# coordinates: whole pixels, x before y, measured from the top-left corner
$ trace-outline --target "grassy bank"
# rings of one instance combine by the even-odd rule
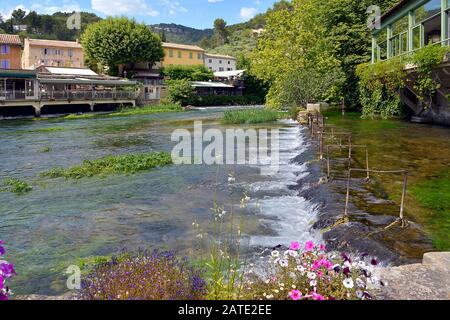
[[[159,167],[163,167],[172,164],[171,154],[164,152],[152,153],[130,154],[115,156],[110,156],[94,160],[87,160],[83,162],[83,164],[66,169],[62,168],[54,168],[42,174],[43,177],[54,178],[79,179],[85,177],[91,177],[99,175],[120,174],[134,174],[140,171],[144,171]]]
[[[85,119],[107,117],[120,117],[136,115],[156,114],[161,113],[178,112],[182,112],[185,110],[178,104],[157,104],[155,105],[148,105],[140,107],[134,107],[122,108],[112,113],[104,114],[86,113],[88,114],[74,115],[74,114],[63,117],[66,119]]]
[[[411,188],[411,192],[420,203],[424,207],[430,210],[429,214],[427,218],[429,221],[431,226],[434,230],[433,235],[433,242],[437,249],[442,250],[450,250],[450,170],[441,173],[435,178],[416,184]]]
[[[272,122],[277,120],[280,118],[280,114],[277,110],[263,109],[249,109],[247,110],[230,110],[225,112],[221,122],[226,125],[233,124],[252,124]]]

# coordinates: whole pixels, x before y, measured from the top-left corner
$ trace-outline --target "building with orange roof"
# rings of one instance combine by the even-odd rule
[[[0,34],[0,69],[21,69],[21,41],[19,36],[17,35],[4,34]]]

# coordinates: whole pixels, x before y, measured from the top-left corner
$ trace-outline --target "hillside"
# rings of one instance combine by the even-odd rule
[[[168,42],[172,42],[184,44],[195,44],[199,42],[204,37],[208,38],[213,36],[214,30],[212,29],[206,29],[202,30],[175,24],[159,23],[161,24],[149,25],[149,28],[154,32],[160,35],[160,37],[164,40]]]

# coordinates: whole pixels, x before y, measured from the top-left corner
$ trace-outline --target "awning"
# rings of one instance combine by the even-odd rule
[[[245,72],[247,70],[234,70],[232,71],[226,71],[214,72],[214,76],[220,78],[237,77],[242,76]]]
[[[94,85],[117,86],[133,86],[137,84],[137,82],[135,81],[119,80],[96,80],[80,78],[72,79],[67,79],[47,78],[41,78],[43,79],[39,79],[39,82],[43,84],[67,84],[90,85]]]
[[[191,84],[193,87],[204,88],[234,88],[234,86],[225,84],[220,82],[206,82],[192,81]]]
[[[29,70],[9,69],[0,69],[0,78],[17,78],[30,79],[36,78],[36,74],[37,74],[35,70]]]

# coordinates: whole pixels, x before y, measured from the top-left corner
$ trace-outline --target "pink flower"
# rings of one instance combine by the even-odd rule
[[[317,301],[321,300],[325,300],[323,296],[314,292],[312,294],[314,300],[319,300]]]
[[[294,251],[298,251],[300,249],[300,245],[299,242],[292,242],[290,246],[290,249]]]
[[[318,277],[321,278],[323,277],[324,273],[322,271],[318,271],[317,274]]]
[[[324,251],[322,252],[326,251],[326,246],[324,244],[320,244],[320,251]]]
[[[315,247],[315,245],[313,241],[308,241],[305,246],[305,250],[308,252],[312,251]]]
[[[302,293],[298,290],[292,290],[290,293],[290,298],[295,301],[300,300],[302,296]]]

